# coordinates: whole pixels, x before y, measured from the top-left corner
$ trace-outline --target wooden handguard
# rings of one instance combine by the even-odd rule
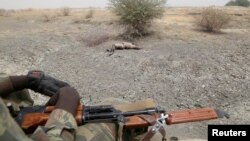
[[[191,122],[208,120],[215,119],[219,118],[215,110],[211,108],[202,108],[200,109],[193,109],[177,111],[172,112],[168,113],[168,117],[169,116],[166,120],[166,124],[169,125],[174,124]],[[124,128],[129,128],[144,127],[149,126],[153,124],[153,121],[156,121],[159,116],[160,115],[153,115],[149,117],[150,118],[146,120],[139,116],[135,115],[136,116],[132,116],[128,117],[127,121],[124,126],[126,127]]]
[[[45,125],[45,124],[47,121],[49,117],[49,114],[47,113],[32,113],[24,115],[23,119],[20,126],[21,126],[22,129],[26,132],[30,132],[34,130],[34,129],[40,125]]]
[[[211,108],[203,108],[199,109],[193,109],[177,111],[168,113],[169,117],[166,121],[166,122],[168,125],[182,123],[191,122],[207,120],[216,119],[218,118],[218,116],[215,110]]]

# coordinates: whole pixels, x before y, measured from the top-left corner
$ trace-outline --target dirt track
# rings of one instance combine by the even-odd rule
[[[223,109],[231,115],[231,119],[224,119],[206,122],[176,125],[168,128],[168,136],[176,136],[182,139],[189,138],[201,138],[206,139],[207,129],[207,124],[245,124],[250,123],[250,37],[250,22],[246,20],[250,17],[250,13],[249,9],[237,9],[233,8],[225,9],[232,15],[234,20],[227,29],[223,29],[223,32],[219,34],[210,34],[201,32],[196,29],[192,22],[196,17],[200,9],[180,8],[167,10],[163,20],[156,20],[152,29],[157,33],[151,36],[136,42],[137,45],[143,48],[142,50],[130,50],[116,51],[113,56],[108,57],[106,50],[114,43],[122,41],[115,38],[123,29],[116,24],[115,17],[111,15],[105,10],[101,11],[96,10],[94,17],[91,21],[83,21],[75,22],[82,17],[77,12],[68,17],[58,17],[49,22],[44,22],[41,14],[32,14],[33,11],[29,11],[17,13],[10,17],[0,17],[0,64],[1,72],[16,74],[25,73],[31,69],[40,69],[53,76],[68,82],[77,89],[83,98],[82,102],[86,104],[97,104],[107,97],[114,97],[123,99],[131,102],[147,98],[152,98],[161,106],[169,110],[183,109],[197,107],[211,107]],[[95,47],[87,47],[86,39],[101,38],[100,36],[108,36],[109,40]],[[37,104],[43,103],[47,99],[39,95],[33,95]],[[104,16],[101,14],[108,14]],[[111,18],[104,18],[108,16]]]

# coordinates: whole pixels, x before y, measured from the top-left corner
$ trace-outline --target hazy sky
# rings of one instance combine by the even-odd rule
[[[0,8],[9,9],[15,9],[34,8],[58,8],[63,7],[65,6],[74,8],[89,7],[104,7],[107,5],[108,1],[109,0],[0,0]],[[168,0],[168,5],[171,6],[203,6],[216,5],[220,6],[224,5],[230,0]]]

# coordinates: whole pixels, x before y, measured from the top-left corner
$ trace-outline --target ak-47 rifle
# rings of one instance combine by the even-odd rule
[[[79,126],[87,123],[100,122],[123,122],[124,128],[134,128],[147,127],[152,126],[152,131],[157,131],[166,124],[168,125],[191,122],[207,120],[221,118],[227,115],[222,111],[210,108],[204,108],[183,110],[170,112],[168,113],[160,108],[151,108],[143,110],[134,111],[122,112],[114,108],[113,106],[109,105],[94,106],[90,106],[78,105],[76,114],[75,118]],[[36,127],[40,125],[44,125],[48,119],[50,114],[54,110],[54,106],[37,106],[22,108],[17,114],[11,109],[11,105],[7,105],[9,108],[12,115],[23,130],[27,133],[33,132]]]

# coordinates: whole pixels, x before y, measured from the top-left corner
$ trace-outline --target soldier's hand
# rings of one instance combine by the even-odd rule
[[[29,71],[27,76],[28,80],[28,83],[27,88],[28,88],[35,91],[46,95],[51,97],[51,96],[55,95],[60,88],[67,86],[69,86],[69,84],[65,82],[61,81],[49,76],[50,75],[45,75],[43,71]]]
[[[80,101],[80,97],[77,91],[73,87],[67,86],[62,88],[61,88],[56,95],[58,96],[55,106],[56,109],[62,109],[72,114],[73,115],[75,115],[77,106],[79,105]]]
[[[56,79],[44,74],[44,72],[40,71],[31,71],[26,75],[10,76],[10,81],[12,85],[13,89],[12,91],[18,91],[27,88],[40,93],[51,97],[52,96],[61,88],[65,86],[70,86],[67,83]]]

